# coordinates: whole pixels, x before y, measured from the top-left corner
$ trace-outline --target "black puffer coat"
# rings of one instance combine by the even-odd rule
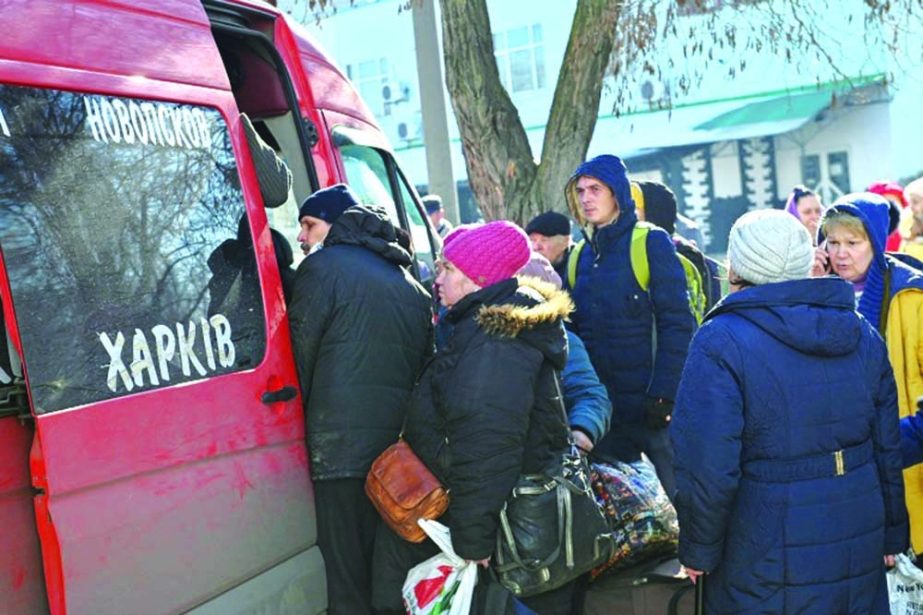
[[[563,369],[568,348],[561,319],[573,308],[568,295],[540,283],[519,286],[517,280],[507,280],[465,297],[446,315],[456,326],[446,349],[426,368],[416,389],[408,412],[405,438],[424,463],[450,488],[450,507],[441,521],[451,528],[454,548],[462,558],[477,560],[490,556],[494,550],[500,510],[521,473],[542,471],[567,444],[568,433],[554,380],[556,370]]]
[[[398,438],[414,382],[433,347],[431,297],[406,271],[412,259],[397,243],[394,228],[381,209],[355,205],[344,212],[332,225],[323,249],[305,259],[298,268],[289,310],[295,354],[304,400],[313,479],[364,478],[374,458]]]

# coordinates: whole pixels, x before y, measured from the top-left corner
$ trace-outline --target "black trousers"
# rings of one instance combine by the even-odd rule
[[[325,560],[327,577],[328,611],[329,615],[364,615],[372,613],[371,596],[372,561],[376,531],[380,521],[379,515],[364,493],[364,478],[319,481],[315,482],[315,503],[317,519],[318,544]]]

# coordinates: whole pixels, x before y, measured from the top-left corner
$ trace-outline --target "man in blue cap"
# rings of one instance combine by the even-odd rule
[[[413,385],[433,347],[431,297],[410,274],[411,255],[398,244],[396,231],[383,208],[361,204],[346,185],[340,184],[313,193],[300,208],[301,220],[310,222],[303,241],[312,245],[313,254],[301,262],[297,271],[289,311],[294,351],[304,403],[316,509],[318,543],[326,563],[329,613],[350,615],[371,612],[371,584],[374,538],[381,519],[364,492],[364,483],[372,461],[398,438]],[[325,224],[323,237],[313,235],[315,222]]]
[[[576,308],[572,318],[572,327],[585,343],[592,362],[613,403],[612,428],[593,450],[593,455],[602,460],[636,461],[644,453],[651,460],[668,495],[672,497],[675,486],[672,464],[672,452],[666,428],[670,421],[673,403],[694,327],[694,322],[687,296],[685,274],[669,235],[660,228],[639,228],[626,167],[617,156],[601,155],[581,164],[567,183],[565,192],[572,215],[583,226],[586,243],[576,254],[574,281],[570,289]],[[649,280],[639,280],[632,265],[632,254],[645,250]]]
[[[348,208],[359,203],[345,184],[338,184],[315,192],[304,201],[299,210],[299,222],[301,229],[297,237],[303,253],[307,255],[321,248],[326,237],[334,221]]]

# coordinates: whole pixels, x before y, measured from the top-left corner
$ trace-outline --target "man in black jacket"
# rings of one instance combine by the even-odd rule
[[[298,267],[290,310],[294,348],[304,400],[317,514],[318,541],[327,567],[329,614],[370,614],[371,561],[376,530],[380,517],[364,493],[364,481],[372,461],[399,436],[413,384],[433,346],[431,301],[429,295],[407,272],[412,257],[398,245],[395,230],[382,209],[359,204],[345,184],[321,190],[309,197],[304,205],[323,205],[324,210],[344,212],[334,219],[322,249],[310,255]]]

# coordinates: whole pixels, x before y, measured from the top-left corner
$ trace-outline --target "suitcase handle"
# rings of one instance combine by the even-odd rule
[[[695,587],[695,615],[704,615],[705,613],[704,601],[706,580],[708,575],[707,574],[703,574],[698,577]]]
[[[698,583],[685,585],[675,591],[668,604],[667,615],[678,615],[680,602],[689,591],[694,589],[695,594],[694,599],[695,603],[694,610],[695,615],[705,615],[704,604],[704,580],[707,576],[704,574],[697,579]]]

